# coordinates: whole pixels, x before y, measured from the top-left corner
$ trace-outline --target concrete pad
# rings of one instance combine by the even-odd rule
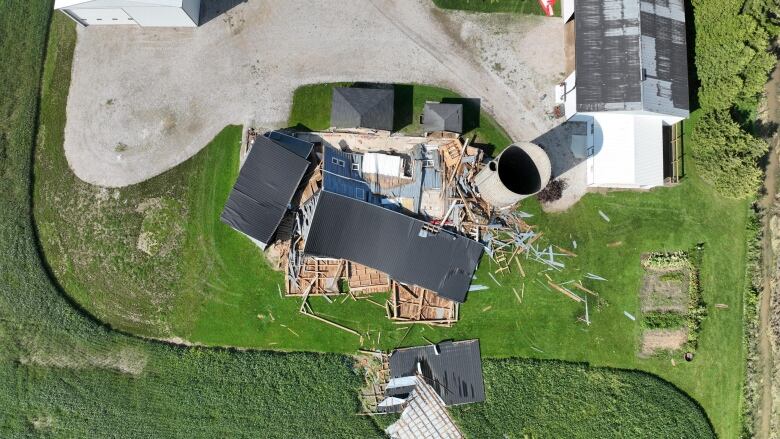
[[[515,140],[532,140],[559,123],[545,114],[553,108],[553,86],[564,78],[563,29],[560,19],[503,14],[480,14],[440,11],[428,0],[327,0],[312,2],[304,0],[246,2],[194,29],[163,29],[103,26],[79,29],[68,107],[64,150],[75,175],[89,183],[112,187],[131,185],[159,174],[198,153],[225,125],[252,122],[260,128],[285,127],[294,89],[303,84],[338,81],[366,81],[432,84],[450,88],[465,96],[482,98],[482,110],[493,114]]]

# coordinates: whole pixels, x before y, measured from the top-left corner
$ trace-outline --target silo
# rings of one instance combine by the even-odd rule
[[[551,164],[549,158],[543,149],[533,143],[511,144],[476,175],[474,182],[481,197],[495,208],[499,209],[511,206],[523,199],[538,192],[547,186],[551,176]]]

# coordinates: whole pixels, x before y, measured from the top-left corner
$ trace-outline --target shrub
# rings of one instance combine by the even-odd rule
[[[742,130],[738,124],[733,121],[727,110],[717,110],[705,113],[695,126],[692,134],[693,152],[703,178],[710,183],[722,194],[729,197],[739,198],[753,194],[759,186],[762,178],[762,171],[758,166],[758,162],[768,150],[767,143]]]

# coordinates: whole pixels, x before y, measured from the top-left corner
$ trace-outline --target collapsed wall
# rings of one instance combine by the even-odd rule
[[[543,149],[533,143],[511,144],[477,174],[474,181],[480,196],[495,208],[503,208],[511,206],[523,199],[537,193],[546,187],[551,177],[551,164],[549,158]]]

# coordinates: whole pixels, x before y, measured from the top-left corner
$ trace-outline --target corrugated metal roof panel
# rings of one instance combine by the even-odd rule
[[[350,260],[384,272],[397,281],[417,285],[458,302],[463,302],[483,250],[482,245],[468,238],[442,230],[438,233],[427,233],[422,229],[427,223],[388,209],[329,192],[323,190],[320,194],[306,239],[304,253],[316,256]]]
[[[446,405],[451,405],[485,401],[484,385],[480,354],[479,340],[456,341],[438,343],[439,354],[436,353],[436,347],[432,345],[426,346],[398,349],[393,352],[389,359],[392,379],[413,375],[417,372],[417,364],[420,363],[420,367],[427,383],[439,394]]]
[[[293,197],[309,165],[309,161],[290,151],[283,146],[264,136],[258,136],[241,169],[221,215],[221,220],[235,229],[265,244],[269,242],[282,220],[289,204]]]
[[[687,117],[689,108],[688,87],[688,72],[685,25],[684,0],[604,0],[577,0],[575,4],[577,92],[577,112],[613,111],[649,111],[683,117]]]

